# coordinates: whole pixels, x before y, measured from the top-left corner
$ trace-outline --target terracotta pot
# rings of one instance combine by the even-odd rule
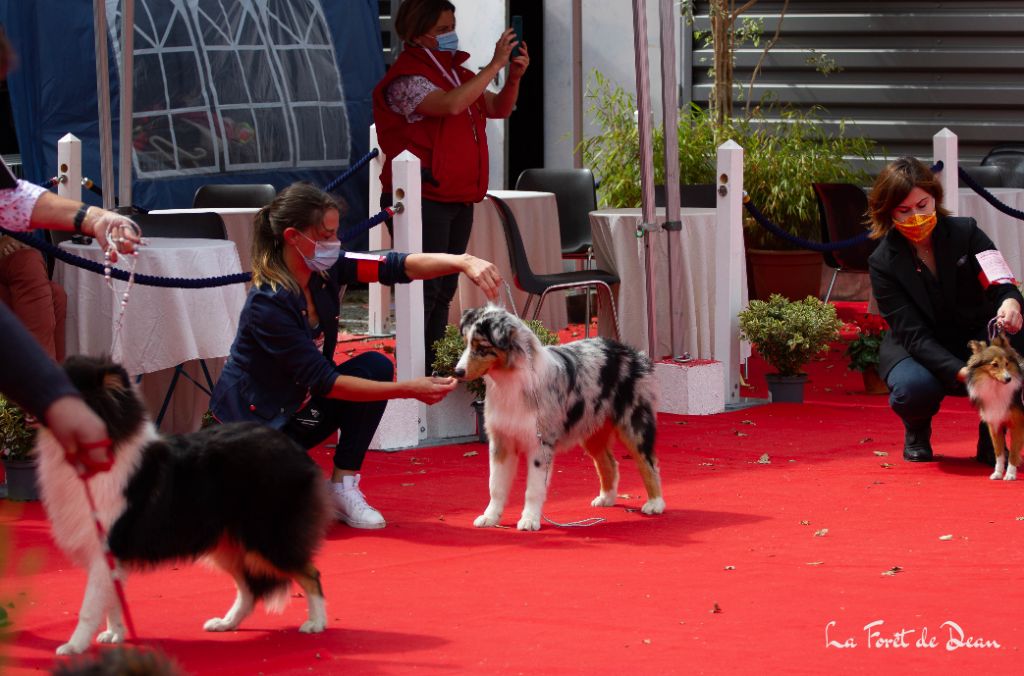
[[[861,372],[864,385],[864,390],[865,394],[888,394],[889,390],[886,383],[880,376],[876,367],[869,367]]]
[[[39,499],[36,477],[36,471],[37,465],[35,460],[3,460],[8,499],[18,501],[34,501]]]
[[[769,373],[765,375],[769,392],[769,398],[772,403],[803,403],[804,397],[804,387],[808,378],[807,374],[802,374],[787,376],[776,373]]]
[[[761,300],[767,300],[772,293],[778,293],[794,301],[802,300],[809,295],[816,297],[820,296],[823,259],[821,253],[807,250],[787,251],[748,249],[746,253],[750,269],[752,297]]]

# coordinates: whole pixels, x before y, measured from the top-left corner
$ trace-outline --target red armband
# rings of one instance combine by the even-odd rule
[[[345,252],[345,257],[356,261],[357,271],[357,280],[364,283],[375,282],[379,281],[381,263],[385,260],[384,256],[376,254]]]

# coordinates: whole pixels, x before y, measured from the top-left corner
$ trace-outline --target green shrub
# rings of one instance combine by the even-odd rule
[[[35,432],[30,425],[23,410],[14,403],[0,395],[0,452],[4,459],[15,460],[25,460],[30,459],[34,442]]]
[[[798,375],[805,364],[815,355],[828,349],[830,343],[838,338],[842,322],[838,319],[835,307],[812,296],[800,301],[792,301],[779,294],[772,294],[768,301],[752,300],[747,308],[738,314],[741,336],[753,344],[764,359],[782,375]]]

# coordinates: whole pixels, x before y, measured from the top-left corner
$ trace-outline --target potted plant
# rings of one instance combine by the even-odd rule
[[[434,342],[435,359],[432,365],[433,371],[436,375],[447,376],[453,374],[456,366],[465,348],[465,341],[457,326],[449,324],[446,328],[444,336]],[[485,383],[482,378],[466,382],[466,387],[473,399],[472,406],[476,412],[477,422],[476,428],[478,440],[486,444],[487,438],[483,420],[483,405],[486,393]],[[557,333],[550,332],[539,320],[529,320],[525,322],[537,336],[543,345],[555,345],[559,342]]]
[[[838,319],[835,307],[809,295],[802,301],[792,301],[779,294],[774,294],[766,301],[754,300],[738,315],[741,335],[755,346],[758,352],[777,372],[766,374],[771,402],[802,402],[804,385],[808,376],[800,370],[813,356],[828,349],[830,343],[838,338],[842,322]]]
[[[855,336],[848,342],[844,355],[849,359],[849,369],[861,372],[866,394],[888,394],[888,388],[885,382],[880,377],[877,369],[879,361],[879,352],[881,344],[888,330],[888,325],[882,317],[874,314],[866,313],[858,318],[854,323]]]
[[[0,454],[4,466],[7,494],[8,499],[24,501],[38,500],[38,490],[36,484],[36,460],[32,452],[35,433],[28,417],[21,408],[0,395]]]

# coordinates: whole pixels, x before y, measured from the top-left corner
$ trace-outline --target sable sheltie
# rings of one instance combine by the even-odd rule
[[[642,508],[644,514],[661,514],[665,508],[655,450],[656,422],[656,385],[649,357],[619,343],[605,339],[587,339],[560,346],[543,346],[532,330],[515,315],[492,305],[465,311],[460,322],[466,346],[454,374],[465,381],[483,377],[487,388],[483,415],[490,444],[490,501],[484,513],[473,522],[478,528],[498,525],[516,471],[518,454],[526,457],[528,473],[524,507],[517,528],[538,531],[555,453],[581,445],[592,458],[600,479],[600,493],[592,502],[593,506],[613,506],[617,498],[618,464],[612,452],[612,434],[616,432],[637,462],[649,498]]]
[[[215,426],[191,434],[162,436],[155,431],[124,369],[110,361],[72,356],[64,367],[86,402],[107,424],[115,453],[113,467],[88,479],[100,521],[108,534],[108,545],[120,568],[149,568],[159,563],[207,558],[234,578],[238,596],[224,616],[207,620],[206,631],[230,631],[252,612],[256,600],[264,600],[269,609],[280,610],[288,598],[289,580],[297,581],[308,601],[308,618],[299,629],[305,633],[323,632],[327,620],[319,573],[312,563],[332,514],[323,474],[302,448],[280,432],[256,424],[238,423]],[[108,627],[96,637],[99,643],[120,643],[125,637],[125,625],[80,477],[65,459],[63,449],[48,430],[41,429],[37,439],[41,496],[51,521],[54,540],[74,562],[88,569],[88,579],[77,626],[68,642],[58,648],[58,654],[78,654],[87,649],[105,615]]]
[[[1021,460],[1021,451],[1024,444],[1024,405],[1021,400],[1022,378],[1020,356],[1011,346],[1005,336],[998,336],[989,343],[972,340],[969,344],[972,353],[967,362],[967,388],[970,399],[979,412],[982,421],[986,423],[992,440],[996,461],[995,468],[989,479],[1013,481],[1017,479],[1017,473]],[[1010,434],[1009,462],[1007,464],[1005,436],[1008,429]]]

